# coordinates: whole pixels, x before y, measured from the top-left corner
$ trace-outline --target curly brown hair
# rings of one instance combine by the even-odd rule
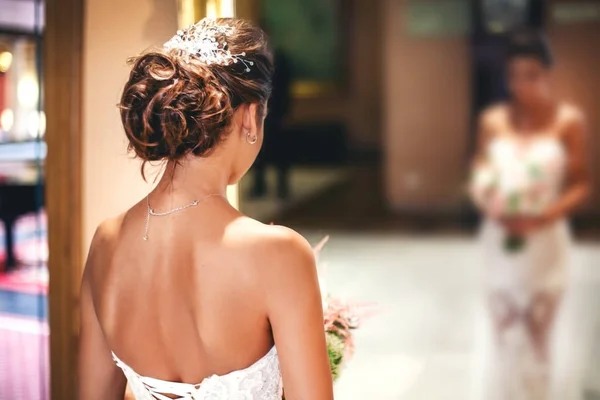
[[[214,21],[215,25],[234,27],[233,33],[220,36],[217,40],[226,42],[229,50],[234,54],[245,53],[244,60],[254,63],[249,72],[241,62],[228,65],[206,64],[192,57],[188,59],[176,51],[159,50],[151,51],[129,60],[132,67],[129,79],[125,85],[119,106],[123,126],[129,142],[128,149],[142,160],[142,175],[145,180],[144,167],[147,162],[165,160],[177,162],[187,155],[206,156],[226,137],[235,110],[243,104],[259,104],[258,112],[262,118],[271,92],[271,83],[273,72],[273,58],[268,48],[266,36],[262,30],[241,19],[221,18]]]

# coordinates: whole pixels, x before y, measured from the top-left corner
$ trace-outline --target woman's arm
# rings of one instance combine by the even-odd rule
[[[332,379],[325,339],[322,303],[313,251],[306,241],[298,234],[285,228],[273,227],[277,234],[271,241],[268,252],[269,268],[266,280],[266,304],[269,318],[279,356],[283,379],[286,400],[333,400]]]
[[[123,400],[125,394],[126,380],[122,372],[116,365],[112,359],[111,351],[106,341],[95,311],[91,287],[91,270],[98,267],[93,265],[99,262],[98,258],[104,253],[101,248],[103,240],[100,228],[93,241],[81,284],[80,305],[79,359],[78,368],[78,400]]]
[[[548,223],[569,216],[580,206],[587,200],[591,192],[590,167],[589,168],[590,160],[588,151],[589,147],[585,120],[582,114],[575,111],[568,121],[564,137],[565,147],[567,151],[567,186],[558,200],[547,209],[543,216],[543,222]]]
[[[476,207],[482,212],[486,214],[490,214],[488,207],[488,202],[486,197],[490,194],[479,185],[477,174],[482,173],[482,170],[486,168],[488,160],[487,158],[488,146],[493,137],[493,121],[500,108],[492,108],[482,112],[478,119],[477,138],[475,153],[471,165],[471,178],[469,190],[470,197]]]
[[[493,130],[492,128],[494,115],[498,112],[497,108],[485,109],[479,116],[477,121],[476,144],[475,154],[472,163],[474,167],[487,161],[487,152],[488,146],[493,137]]]

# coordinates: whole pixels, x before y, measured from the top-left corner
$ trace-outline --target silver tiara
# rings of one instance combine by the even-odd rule
[[[232,26],[220,24],[217,24],[215,19],[205,18],[197,23],[177,32],[169,41],[164,44],[165,50],[177,50],[189,63],[189,58],[192,57],[199,61],[209,65],[214,64],[224,66],[240,63],[244,65],[246,72],[250,72],[250,68],[254,63],[245,59],[246,53],[232,54],[228,47],[227,36],[234,34],[236,29]]]

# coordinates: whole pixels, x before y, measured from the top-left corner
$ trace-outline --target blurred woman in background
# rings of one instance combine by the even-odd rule
[[[541,35],[532,31],[521,31],[511,36],[508,46],[507,69],[511,97],[508,102],[490,107],[480,115],[478,152],[474,161],[473,197],[485,217],[481,235],[487,273],[487,292],[492,333],[485,351],[487,357],[484,387],[480,398],[487,400],[543,400],[551,398],[569,399],[580,398],[576,377],[569,375],[568,381],[557,376],[553,357],[556,353],[553,336],[557,314],[568,286],[568,271],[571,243],[567,220],[589,195],[590,185],[584,115],[578,108],[555,97],[552,90],[552,58],[548,45]]]

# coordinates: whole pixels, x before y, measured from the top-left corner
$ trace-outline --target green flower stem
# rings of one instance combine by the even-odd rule
[[[522,236],[512,235],[507,235],[504,240],[504,248],[507,252],[512,253],[516,253],[521,252],[525,248],[526,244],[526,240]]]

